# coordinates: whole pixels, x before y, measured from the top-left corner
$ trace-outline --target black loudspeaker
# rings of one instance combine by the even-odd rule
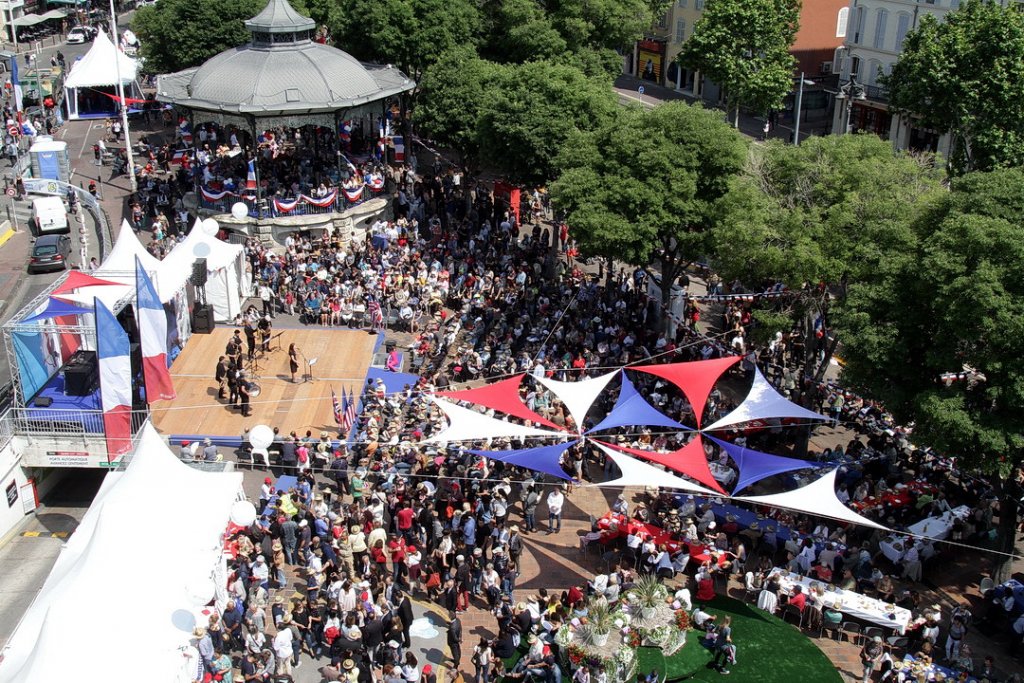
[[[210,334],[215,328],[213,306],[209,304],[203,304],[201,305],[196,305],[193,311],[192,329],[194,333]]]
[[[92,351],[80,350],[75,352],[64,367],[65,383],[65,394],[72,396],[86,396],[92,393],[98,384],[98,367],[96,353]]]
[[[50,407],[53,403],[52,397],[46,396],[45,397],[41,396],[36,398],[33,402],[35,406],[40,407]]]
[[[199,258],[194,262],[191,280],[192,284],[197,287],[204,287],[207,281],[207,260],[204,258]]]

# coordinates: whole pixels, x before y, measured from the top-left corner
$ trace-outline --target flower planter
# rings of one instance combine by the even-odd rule
[[[592,640],[594,647],[602,647],[606,646],[610,635],[610,633],[592,633]]]

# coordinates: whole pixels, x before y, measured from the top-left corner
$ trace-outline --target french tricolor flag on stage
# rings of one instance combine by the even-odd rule
[[[248,169],[246,183],[246,190],[255,193],[257,185],[255,166],[255,160],[250,160],[248,163]]]
[[[166,346],[167,332],[167,318],[152,281],[136,256],[137,312],[142,358],[143,372],[147,403],[151,404],[158,400],[171,400],[177,396],[168,370]]]
[[[128,336],[111,311],[98,299],[94,299],[101,400],[108,459],[109,463],[132,449],[130,420],[132,403],[130,345]]]

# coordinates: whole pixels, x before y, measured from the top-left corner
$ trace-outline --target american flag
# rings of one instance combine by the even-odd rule
[[[368,306],[368,310],[371,316],[372,326],[375,328],[379,328],[383,327],[384,319],[381,307],[379,303],[376,299],[370,299]]]
[[[335,422],[339,425],[343,425],[343,414],[347,407],[347,398],[342,397],[345,403],[345,408],[340,405],[335,392],[332,387],[331,391],[332,405]]]
[[[343,431],[347,433],[354,426],[356,419],[356,402],[350,388],[347,398],[346,396],[346,407],[342,423]]]

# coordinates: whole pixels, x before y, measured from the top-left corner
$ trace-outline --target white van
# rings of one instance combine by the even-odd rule
[[[39,235],[61,233],[70,233],[70,228],[66,209],[62,198],[55,196],[38,197],[33,200],[33,219]]]

